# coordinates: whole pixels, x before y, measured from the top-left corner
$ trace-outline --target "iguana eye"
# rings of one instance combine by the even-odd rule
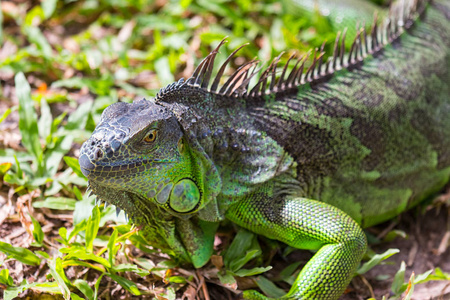
[[[153,129],[149,131],[144,138],[143,141],[147,143],[151,143],[154,142],[157,136],[157,130]]]

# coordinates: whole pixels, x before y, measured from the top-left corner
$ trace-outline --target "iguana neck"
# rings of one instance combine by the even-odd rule
[[[179,86],[170,91],[163,91],[164,102],[160,101],[157,96],[156,102],[172,110],[178,117],[186,136],[190,136],[200,144],[216,167],[221,178],[222,186],[220,194],[220,200],[215,199],[211,201],[219,202],[222,207],[221,210],[225,210],[228,202],[252,192],[259,185],[283,173],[289,173],[292,178],[296,178],[296,163],[285,149],[264,131],[257,129],[253,117],[248,112],[247,103],[242,99],[215,94],[199,89],[193,89],[182,82]],[[292,94],[295,94],[295,89],[291,89]],[[268,95],[268,99],[272,96]]]

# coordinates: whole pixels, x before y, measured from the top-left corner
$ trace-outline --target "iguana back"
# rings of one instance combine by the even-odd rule
[[[247,107],[247,113],[253,117],[253,125],[258,130],[266,132],[292,155],[297,163],[298,178],[307,197],[324,201],[340,208],[366,227],[389,219],[440,189],[449,181],[450,170],[450,9],[447,3],[436,1],[419,22],[391,44],[348,71],[340,71],[331,78],[324,77],[325,82],[308,84],[300,87],[299,91],[278,94],[274,102],[256,104]]]

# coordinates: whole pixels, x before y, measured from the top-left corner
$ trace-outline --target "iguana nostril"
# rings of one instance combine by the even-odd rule
[[[116,134],[116,137],[119,141],[123,139],[125,135],[123,132],[118,132],[120,133]]]
[[[95,141],[93,139],[91,142],[91,146],[94,146],[95,145]]]
[[[100,148],[97,148],[94,153],[94,159],[97,160],[101,159],[103,157],[103,153]]]

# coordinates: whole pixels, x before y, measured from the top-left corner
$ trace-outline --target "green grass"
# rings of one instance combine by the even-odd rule
[[[227,35],[229,41],[218,56],[218,61],[222,61],[238,46],[249,43],[241,52],[243,59],[236,59],[233,65],[257,57],[266,63],[285,49],[295,49],[301,53],[320,46],[323,40],[334,41],[335,34],[326,19],[317,14],[293,17],[283,13],[283,7],[278,1],[254,2],[249,0],[231,1],[129,1],[107,0],[66,1],[46,0],[39,4],[3,2],[0,17],[0,41],[4,51],[0,60],[0,99],[2,103],[0,117],[0,131],[20,134],[21,144],[11,134],[9,142],[0,147],[0,176],[3,181],[1,191],[11,192],[17,210],[9,215],[7,221],[19,221],[26,228],[29,241],[21,241],[22,248],[0,241],[0,251],[7,256],[0,264],[0,287],[4,292],[4,299],[12,299],[26,290],[62,295],[66,299],[98,299],[104,297],[119,285],[123,289],[115,293],[133,295],[139,298],[173,299],[182,292],[202,296],[203,277],[216,278],[218,284],[230,289],[236,288],[237,279],[267,272],[271,266],[261,267],[264,255],[254,234],[240,230],[231,243],[230,230],[221,239],[223,252],[198,273],[190,267],[177,267],[169,257],[143,240],[135,227],[127,223],[123,214],[116,216],[114,207],[95,206],[94,197],[85,194],[87,183],[79,168],[77,157],[80,144],[89,137],[106,106],[118,101],[131,101],[136,98],[153,97],[159,88],[191,73],[200,60]],[[284,292],[261,275],[255,283],[267,294],[277,297]],[[11,260],[20,262],[27,271],[21,283],[10,275]],[[291,284],[296,273],[298,262],[282,270],[278,281]],[[395,281],[394,292],[397,296],[407,289],[401,268]],[[434,275],[417,276],[414,283],[431,279],[449,279],[450,275],[437,270]],[[359,270],[360,275],[392,254],[376,256]],[[43,270],[38,278],[31,276],[39,267]],[[42,229],[49,223],[53,224],[50,229]]]

